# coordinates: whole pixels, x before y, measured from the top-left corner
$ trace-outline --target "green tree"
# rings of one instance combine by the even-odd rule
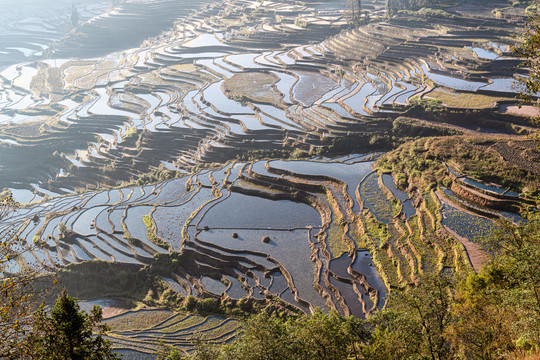
[[[489,270],[490,285],[504,292],[501,305],[513,310],[518,315],[514,327],[519,330],[521,341],[526,340],[540,350],[540,222],[540,214],[534,214],[525,225],[515,226],[506,221],[496,236],[486,242],[486,246],[495,256],[490,267],[485,270]]]
[[[157,354],[156,360],[181,360],[186,359],[186,358],[183,353],[179,350],[171,346],[169,346],[161,345],[161,347]]]
[[[317,309],[312,316],[301,316],[291,324],[289,338],[294,338],[293,347],[296,359],[315,360],[335,360],[352,358],[357,359],[360,353],[360,348],[364,342],[368,339],[369,334],[363,323],[352,317],[342,317],[335,311],[331,311],[325,315],[321,310]]]
[[[271,316],[265,313],[260,313],[247,321],[243,329],[245,333],[230,345],[224,347],[225,359],[260,360],[281,360],[294,359],[293,354],[293,350],[291,347],[292,340],[288,335],[288,328],[286,322],[282,319],[275,316]]]
[[[451,339],[454,349],[464,358],[473,360],[478,359],[489,360],[502,358],[504,354],[510,353],[515,350],[514,337],[511,324],[516,321],[515,312],[503,305],[505,295],[493,281],[499,278],[500,273],[493,267],[489,265],[484,267],[480,274],[472,273],[463,281],[459,285],[453,309],[454,315],[456,320],[448,334]]]
[[[370,321],[376,330],[373,332],[370,344],[364,348],[365,358],[376,359],[430,359],[435,360],[452,359],[453,355],[447,335],[447,331],[452,323],[453,280],[449,277],[435,274],[422,277],[419,286],[411,288],[406,291],[394,293],[391,299],[391,309],[387,310],[375,315]]]
[[[64,222],[59,222],[58,227],[58,229],[62,236],[64,236],[67,232],[68,231],[67,227]]]
[[[74,4],[72,4],[71,14],[70,17],[70,21],[72,25],[74,28],[78,27],[80,17],[78,12]]]
[[[156,360],[215,360],[219,359],[222,353],[222,348],[206,341],[200,333],[195,333],[191,340],[194,346],[194,351],[190,355],[186,355],[180,350],[171,346],[161,345],[161,348],[157,355]]]
[[[394,4],[393,0],[386,0],[385,4],[385,8],[387,16],[389,17],[393,16],[394,12]]]
[[[453,305],[455,322],[450,333],[453,345],[462,357],[469,359],[478,359],[487,360],[508,358],[517,354],[521,356],[527,353],[534,353],[540,351],[540,262],[540,220],[538,215],[533,215],[526,224],[518,226],[508,223],[503,223],[499,231],[492,237],[484,241],[484,246],[488,252],[494,255],[488,264],[478,273],[472,273],[459,284],[455,301]]]
[[[101,323],[102,318],[102,309],[95,305],[90,314],[81,310],[76,299],[67,295],[65,288],[50,312],[40,311],[39,318],[34,330],[33,348],[35,356],[40,359],[69,360],[98,359],[119,359],[112,351],[110,342],[102,337],[109,328]]]
[[[523,101],[535,103],[539,107],[539,100],[535,100],[540,92],[540,15],[536,12],[530,15],[523,32],[520,44],[516,45],[513,49],[516,53],[523,61],[520,66],[529,70],[529,77],[520,77],[518,84],[519,94]],[[540,125],[540,117],[535,117],[532,122],[537,126]]]
[[[43,301],[43,291],[35,286],[39,268],[36,264],[28,264],[24,258],[24,254],[32,248],[36,247],[36,244],[30,244],[9,232],[0,241],[0,359],[21,359],[29,356],[30,350],[25,340],[28,336],[36,320],[34,313]],[[5,217],[18,206],[11,195],[0,198],[0,219]]]
[[[346,7],[347,9],[350,13],[352,23],[357,24],[362,14],[362,4],[361,0],[347,0],[346,3]]]
[[[195,349],[191,355],[183,355],[179,350],[172,348],[166,348],[158,354],[158,360],[179,360],[183,359],[196,360],[330,360],[360,359],[362,345],[370,338],[364,322],[353,317],[342,317],[334,309],[327,314],[317,309],[312,316],[303,315],[291,318],[286,318],[264,312],[258,314],[250,318],[243,327],[243,332],[233,343],[222,346],[215,346],[205,341],[200,336],[195,336],[194,341]]]

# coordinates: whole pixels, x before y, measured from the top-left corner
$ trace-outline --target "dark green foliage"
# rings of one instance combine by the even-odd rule
[[[153,183],[160,181],[169,180],[174,178],[179,174],[175,171],[170,170],[163,168],[158,168],[149,173],[141,175],[136,181],[137,185],[141,186],[146,184]]]
[[[196,309],[197,303],[197,299],[193,296],[191,295],[185,298],[184,307],[189,311],[193,311]]]
[[[531,72],[529,77],[525,77],[520,80],[521,87],[521,96],[528,100],[532,100],[540,90],[540,66],[538,62],[540,51],[540,21],[538,13],[534,13],[528,20],[527,25],[523,34],[523,43],[520,45],[515,47],[514,50],[524,61],[522,66],[530,69]]]
[[[216,313],[220,312],[220,301],[219,299],[211,298],[207,298],[209,299],[204,299],[198,302],[198,304],[197,309],[202,313]]]
[[[377,164],[382,171],[395,173],[399,179],[407,178],[408,182],[427,190],[441,184],[448,183],[448,173],[445,163],[451,162],[457,164],[462,172],[486,182],[500,184],[517,190],[537,188],[538,178],[533,172],[525,170],[501,159],[501,155],[491,148],[488,147],[495,142],[489,143],[487,139],[479,137],[470,137],[452,136],[454,137],[424,138],[404,144],[395,150],[384,155]]]
[[[64,289],[50,313],[41,312],[38,316],[38,322],[34,329],[35,336],[33,340],[35,357],[40,359],[69,360],[104,359],[117,359],[118,357],[112,352],[109,341],[102,338],[108,328],[100,323],[102,319],[102,309],[95,305],[90,314],[80,310],[76,299],[67,295]]]
[[[392,134],[393,136],[401,139],[410,138],[426,137],[431,136],[448,136],[462,134],[458,130],[441,127],[434,125],[429,125],[422,123],[417,120],[404,117],[398,117],[393,124]]]
[[[485,241],[485,247],[497,255],[490,265],[482,274],[490,280],[489,286],[497,287],[505,295],[502,300],[516,315],[516,327],[520,334],[520,338],[538,347],[540,346],[540,267],[539,263],[540,255],[540,216],[536,214],[527,224],[516,227],[509,223],[504,223],[501,228],[495,236]]]
[[[173,252],[169,253],[159,253],[154,256],[155,262],[150,266],[150,270],[152,274],[159,275],[163,275],[167,276],[174,272],[178,267],[182,265],[183,261],[182,258],[185,256],[181,253],[177,252]]]
[[[467,359],[497,359],[508,358],[509,354],[524,355],[530,353],[538,353],[540,348],[540,269],[538,261],[540,254],[540,219],[537,214],[525,225],[516,227],[507,223],[503,225],[496,235],[485,241],[485,247],[496,255],[478,274],[472,273],[459,285],[454,305],[454,315],[456,319],[449,336],[457,352]]]
[[[164,347],[157,355],[157,356],[156,360],[180,360],[185,359],[184,355],[181,351],[176,349],[173,347]]]
[[[385,4],[387,15],[391,16],[395,14],[401,10],[415,10],[427,8],[435,8],[446,7],[457,2],[453,0],[386,0]]]

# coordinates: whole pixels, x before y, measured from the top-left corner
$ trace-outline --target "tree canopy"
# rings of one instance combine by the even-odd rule
[[[34,326],[32,342],[33,346],[33,356],[45,360],[60,360],[115,359],[119,358],[112,352],[110,342],[102,337],[109,328],[99,323],[102,319],[102,311],[100,307],[95,305],[89,314],[81,310],[76,299],[70,296],[63,290],[55,305],[49,313],[42,309],[38,315],[38,320]]]
[[[22,262],[16,261],[35,245],[28,245],[25,240],[15,236],[12,232],[8,232],[0,241],[0,358],[13,359],[23,358],[29,353],[29,349],[22,340],[31,332],[36,320],[34,313],[43,301],[42,292],[33,286],[38,275],[37,268],[21,267]],[[13,200],[11,194],[0,199],[0,220],[20,205]]]
[[[522,36],[521,42],[514,47],[514,51],[523,61],[521,66],[529,70],[529,77],[520,77],[518,81],[518,88],[520,97],[526,102],[531,102],[539,106],[540,84],[540,14],[536,12],[530,14]],[[536,126],[540,125],[540,117],[536,117],[533,122]]]

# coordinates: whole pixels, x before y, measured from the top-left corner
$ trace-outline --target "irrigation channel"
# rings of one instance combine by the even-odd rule
[[[372,172],[375,159],[381,155],[369,139],[392,130],[394,120],[421,98],[482,96],[513,97],[513,78],[506,69],[513,64],[508,45],[515,26],[505,20],[459,13],[438,21],[438,28],[421,22],[411,25],[381,21],[350,28],[343,2],[316,3],[233,0],[222,3],[203,1],[189,3],[159,0],[145,2],[127,1],[103,15],[97,5],[76,2],[88,20],[68,34],[56,29],[37,46],[47,51],[47,58],[31,44],[52,25],[43,21],[27,22],[29,36],[15,54],[6,57],[22,59],[0,72],[0,187],[8,189],[22,205],[1,222],[2,236],[14,231],[29,244],[43,243],[12,263],[12,272],[30,266],[60,267],[96,260],[145,266],[153,263],[159,254],[182,252],[184,261],[160,279],[175,292],[187,297],[274,300],[308,313],[317,308],[363,317],[384,306],[390,290],[416,283],[420,273],[470,267],[469,250],[477,236],[493,232],[493,218],[503,217],[518,222],[520,197],[506,189],[480,183],[453,171],[454,185],[415,197],[397,188],[391,175]],[[178,314],[163,310],[140,310],[110,317],[114,346],[131,357],[156,352],[158,339],[191,350],[190,334],[198,330],[215,342],[228,342],[240,328],[239,320]],[[246,161],[234,160],[258,151],[270,154],[288,145],[312,154],[334,139],[358,135],[368,151],[335,159]],[[515,206],[486,212],[453,193],[476,192]],[[480,125],[489,132],[509,134],[500,124],[508,118],[494,103],[482,110],[490,119]],[[364,1],[371,19],[384,14],[384,3]],[[149,32],[156,19],[164,17],[163,28]],[[98,294],[92,300],[110,304]]]

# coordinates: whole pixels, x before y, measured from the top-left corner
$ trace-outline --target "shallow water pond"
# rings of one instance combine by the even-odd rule
[[[486,85],[486,83],[470,81],[436,73],[430,72],[426,65],[421,65],[422,69],[425,74],[432,80],[439,85],[448,87],[456,90],[469,91],[476,91],[480,88]]]
[[[270,167],[286,170],[301,174],[312,175],[321,175],[326,176],[340,180],[347,184],[347,192],[353,201],[353,211],[358,212],[359,210],[359,206],[356,200],[356,189],[363,178],[371,172],[371,169],[374,162],[372,161],[361,162],[350,164],[335,162],[298,161],[286,161],[278,160],[269,162]]]
[[[203,95],[206,101],[212,104],[217,110],[226,114],[254,114],[253,110],[248,106],[243,105],[236,101],[227,98],[221,89],[222,81],[211,84],[203,91]]]
[[[358,272],[365,275],[368,283],[376,289],[378,290],[378,299],[377,308],[381,309],[385,305],[387,297],[387,292],[386,287],[375,267],[372,260],[371,256],[368,251],[358,251],[356,261],[352,264],[352,268]]]
[[[309,232],[306,230],[282,231],[262,230],[236,230],[239,236],[236,239],[231,236],[231,231],[224,229],[212,229],[209,231],[203,231],[197,236],[200,240],[233,250],[246,250],[264,253],[281,263],[290,273],[293,279],[294,284],[298,290],[299,297],[321,308],[325,307],[324,300],[315,290],[312,285],[315,266],[311,259],[311,253],[309,245]],[[264,236],[269,236],[271,240],[268,244],[261,241]]]
[[[317,72],[297,71],[295,73],[299,78],[298,82],[294,85],[293,92],[293,96],[305,106],[311,106],[314,102],[327,93],[338,86],[337,82],[328,76]]]
[[[360,90],[351,96],[342,101],[343,103],[351,108],[355,113],[366,116],[368,114],[363,107],[365,103],[368,96],[373,93],[376,89],[374,85],[370,82],[366,82],[361,88]]]
[[[286,200],[278,201],[274,201],[262,198],[235,193],[232,193],[230,197],[212,207],[206,214],[201,223],[202,226],[206,225],[212,228],[244,228],[248,227],[259,228],[269,228],[282,229],[312,226],[320,226],[321,222],[319,213],[307,205]]]
[[[480,58],[484,59],[493,60],[498,59],[500,56],[497,54],[491,51],[478,47],[467,47],[471,50]]]

